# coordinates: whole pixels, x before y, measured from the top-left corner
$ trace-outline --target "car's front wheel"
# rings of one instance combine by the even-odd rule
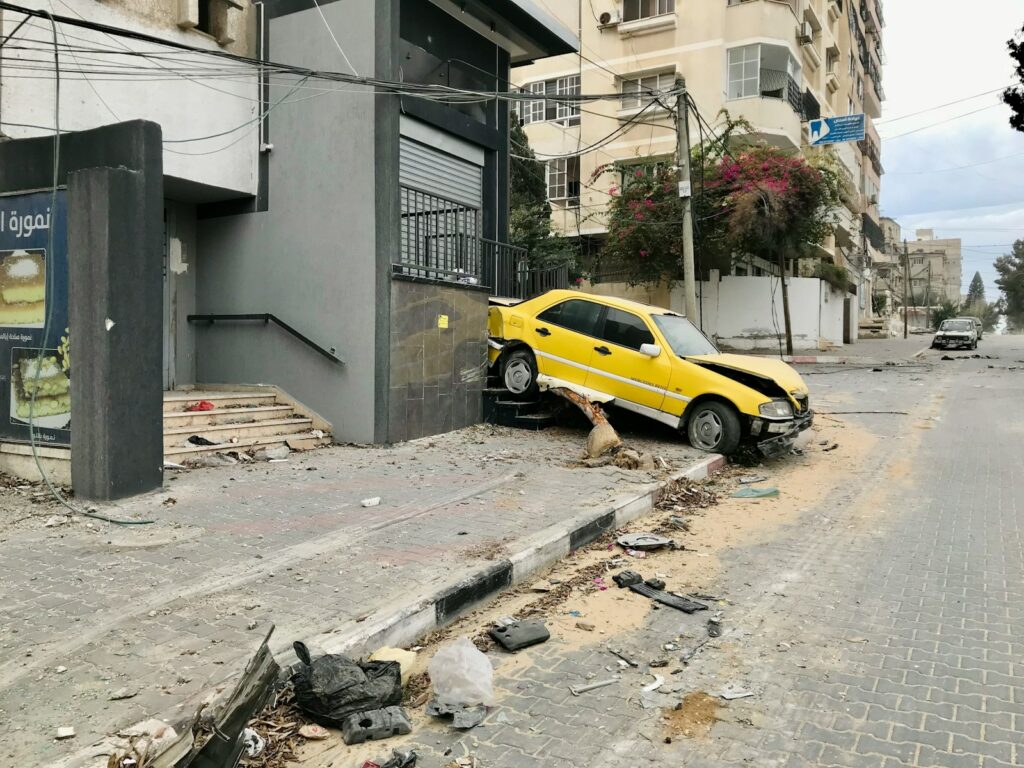
[[[538,392],[537,379],[538,373],[535,356],[528,348],[519,348],[502,357],[501,374],[504,385],[513,395],[519,398],[527,398],[535,396]]]
[[[740,419],[734,408],[721,402],[708,401],[698,404],[688,418],[687,427],[687,435],[691,446],[705,452],[729,455],[735,452],[739,445],[742,435]]]

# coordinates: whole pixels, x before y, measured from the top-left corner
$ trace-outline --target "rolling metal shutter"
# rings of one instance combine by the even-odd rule
[[[400,146],[400,184],[476,209],[482,208],[482,167],[466,160],[438,150],[402,135]]]

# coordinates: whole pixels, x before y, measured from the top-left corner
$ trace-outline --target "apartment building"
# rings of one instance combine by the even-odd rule
[[[875,278],[873,298],[877,315],[890,316],[902,303],[904,279],[904,267],[902,229],[899,223],[890,217],[882,217],[880,222],[883,233],[884,244],[875,258],[874,265]]]
[[[612,163],[624,168],[653,158],[671,162],[676,148],[676,125],[665,104],[657,98],[682,76],[702,115],[714,126],[722,109],[734,117],[744,117],[755,129],[753,138],[791,151],[834,151],[849,174],[855,193],[838,213],[835,234],[822,247],[821,257],[848,268],[851,282],[857,286],[861,314],[871,314],[872,266],[884,243],[878,206],[882,172],[880,140],[873,122],[880,117],[884,97],[881,83],[883,19],[880,0],[709,0],[697,4],[674,0],[592,0],[576,3],[565,0],[547,5],[569,27],[578,31],[582,46],[579,55],[555,57],[517,71],[517,85],[530,92],[550,94],[549,102],[525,102],[520,114],[532,146],[540,158],[549,157],[547,177],[555,227],[567,236],[579,236],[597,247],[606,231],[605,213],[615,179],[613,174],[594,175],[600,167]],[[807,148],[809,119],[863,112],[866,116],[866,139],[822,150]],[[578,108],[557,97],[578,92],[620,94],[622,98]],[[576,157],[571,156],[613,134],[654,101],[638,120],[612,140]],[[701,140],[695,121],[691,121],[691,143]]]
[[[949,300],[958,306],[961,298],[962,272],[962,247],[960,238],[935,239],[933,229],[919,229],[915,231],[916,239],[908,243],[909,273],[910,278],[909,293],[909,300],[912,306],[932,306],[943,300]]]

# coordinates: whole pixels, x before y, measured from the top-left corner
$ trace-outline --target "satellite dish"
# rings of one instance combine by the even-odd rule
[[[602,25],[608,25],[611,21],[611,15],[609,12],[605,12],[600,15],[599,20]]]

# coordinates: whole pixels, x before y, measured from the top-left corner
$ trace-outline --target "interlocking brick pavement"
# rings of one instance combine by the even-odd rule
[[[639,689],[651,677],[627,670],[618,684],[573,698],[567,686],[606,675],[611,656],[599,648],[573,649],[557,640],[523,652],[533,662],[505,675],[503,655],[493,653],[501,701],[486,724],[462,736],[431,723],[413,737],[425,768],[439,768],[453,757],[473,752],[486,768],[550,765],[596,768],[648,765],[881,768],[943,766],[982,768],[1024,765],[1024,455],[1020,404],[1024,401],[1024,373],[988,369],[983,361],[957,361],[929,369],[874,372],[823,370],[809,378],[822,410],[910,410],[910,416],[877,415],[851,416],[883,439],[864,466],[851,466],[843,482],[798,521],[767,541],[725,552],[720,580],[706,587],[734,603],[726,611],[727,635],[708,644],[674,680],[684,689],[661,698],[669,707],[690,691],[716,691],[731,682],[756,692],[756,697],[729,702],[708,739],[663,741],[659,710],[642,710]],[[661,644],[681,632],[693,639],[703,636],[703,619],[661,609],[623,639],[642,659],[662,655]],[[1024,338],[986,340],[983,352],[1024,359]]]

